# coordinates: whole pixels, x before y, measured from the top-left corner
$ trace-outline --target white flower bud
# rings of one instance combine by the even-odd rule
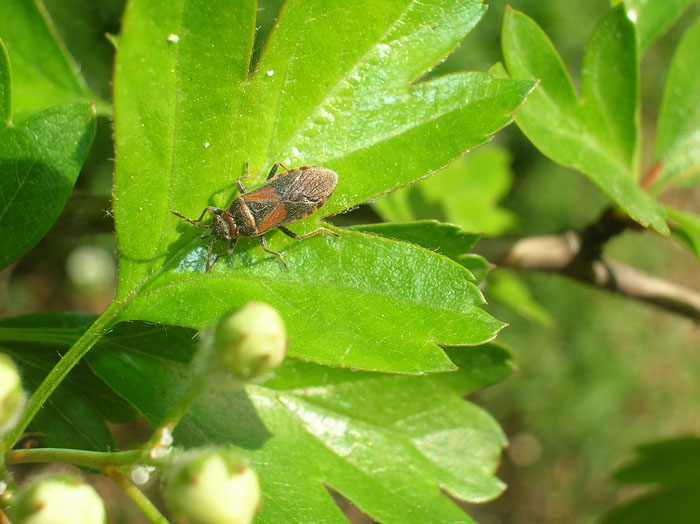
[[[253,519],[260,506],[261,495],[257,475],[234,450],[211,449],[199,450],[183,454],[168,472],[165,498],[174,517],[183,519],[191,524],[249,524]]]
[[[25,396],[21,384],[19,373],[15,364],[7,355],[0,353],[0,436],[13,427],[22,411]]]
[[[30,488],[19,496],[13,511],[13,523],[20,524],[107,524],[107,514],[103,501],[94,489],[80,478],[74,475],[57,475],[41,479]]]
[[[283,321],[275,309],[264,303],[251,301],[237,311],[225,314],[216,326],[214,336],[214,347],[218,359],[228,371],[238,378],[245,379],[257,378],[275,369],[284,359],[287,344],[286,333]]]

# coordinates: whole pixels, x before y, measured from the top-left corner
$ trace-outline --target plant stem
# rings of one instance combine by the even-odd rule
[[[144,514],[149,521],[154,524],[170,524],[169,522],[152,503],[122,472],[117,469],[112,467],[104,468],[104,473],[112,479],[135,503]]]
[[[107,331],[123,304],[113,302],[80,337],[50,372],[31,396],[16,426],[3,438],[3,444],[0,449],[11,449],[24,432],[31,421],[39,410],[44,405],[48,398],[73,368],[90,349]]]
[[[587,284],[652,304],[700,322],[700,291],[664,280],[613,260],[606,259],[602,255],[605,246],[612,238],[626,230],[640,230],[642,226],[611,208],[603,212],[598,220],[581,231],[569,231],[561,234],[539,235],[504,241],[480,241],[481,253],[501,266],[518,269],[555,272]]]
[[[180,398],[162,421],[149,440],[142,448],[145,455],[150,459],[156,459],[151,454],[154,449],[162,445],[161,440],[163,436],[164,432],[172,433],[177,425],[193,404],[201,395],[206,386],[207,371],[209,364],[210,348],[204,347],[207,345],[203,343],[199,354],[193,359],[192,366],[194,370],[193,374]]]
[[[205,388],[205,375],[198,371],[191,379],[185,390],[175,406],[170,411],[161,426],[169,425],[171,430],[174,429],[193,404],[202,393]]]
[[[645,302],[650,303],[700,322],[700,292],[687,287],[664,280],[613,260],[603,258],[590,260],[583,264],[578,257],[582,243],[579,235],[573,231],[564,234],[535,236],[522,238],[509,244],[505,254],[496,259],[501,266],[515,269],[543,271],[558,273],[595,287],[604,289]]]
[[[96,469],[101,469],[107,465],[124,465],[136,463],[141,456],[141,450],[134,450],[119,452],[101,452],[66,449],[44,448],[39,449],[17,450],[10,451],[6,457],[7,464],[54,462],[64,463]]]

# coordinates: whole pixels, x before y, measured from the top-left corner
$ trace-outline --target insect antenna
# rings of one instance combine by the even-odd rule
[[[179,218],[197,227],[204,229],[211,229],[211,226],[206,226],[199,223],[199,221],[196,221],[187,217],[176,211],[172,210],[170,212]]]

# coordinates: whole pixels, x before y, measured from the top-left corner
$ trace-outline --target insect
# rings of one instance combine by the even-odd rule
[[[288,266],[281,253],[268,249],[264,234],[275,228],[298,241],[323,233],[338,237],[337,233],[323,227],[300,236],[283,226],[298,221],[319,209],[331,196],[337,184],[337,174],[332,170],[320,167],[301,167],[290,170],[278,161],[273,165],[264,184],[248,193],[240,180],[249,178],[248,165],[246,161],[246,175],[235,180],[239,190],[239,196],[225,209],[210,206],[206,207],[198,219],[193,220],[172,209],[174,215],[197,227],[210,231],[201,238],[214,237],[208,247],[206,263],[207,274],[219,258],[232,255],[239,237],[258,237],[263,250],[276,256],[287,270]],[[212,249],[218,240],[229,242],[226,254],[219,255],[211,262]],[[207,212],[214,215],[212,224],[208,225],[201,224]],[[280,166],[285,170],[278,173]]]

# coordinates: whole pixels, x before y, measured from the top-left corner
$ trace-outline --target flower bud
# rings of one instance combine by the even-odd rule
[[[13,517],[12,522],[18,524],[107,524],[107,514],[103,501],[94,489],[80,478],[74,475],[56,475],[41,479],[30,488],[19,496],[13,510]]]
[[[251,301],[237,311],[225,314],[216,326],[214,336],[214,347],[218,359],[228,371],[238,378],[245,379],[257,378],[275,369],[284,359],[287,344],[285,327],[281,318],[275,309],[264,303]]]
[[[260,490],[256,474],[235,451],[224,449],[209,449],[190,452],[182,455],[167,474],[165,498],[174,517],[193,524],[249,524],[253,519],[260,506]]]
[[[7,355],[0,353],[0,436],[13,427],[22,410],[24,402],[24,393],[21,385],[19,373],[15,364]]]
[[[91,296],[99,294],[112,287],[115,279],[116,267],[113,254],[109,251],[99,246],[80,246],[71,252],[66,261],[66,273],[69,281],[80,294]]]

